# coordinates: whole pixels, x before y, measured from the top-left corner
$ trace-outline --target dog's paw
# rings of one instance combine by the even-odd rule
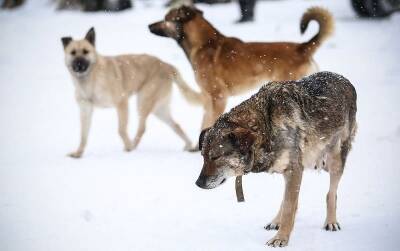
[[[324,229],[327,231],[337,231],[341,230],[340,224],[337,222],[333,222],[335,223],[326,223]]]
[[[288,245],[289,238],[287,237],[285,237],[279,236],[278,235],[276,236],[267,242],[266,245],[267,245],[271,247],[284,247]]]
[[[200,151],[199,146],[198,142],[197,144],[193,146],[194,145],[185,145],[189,147],[187,149],[185,146],[185,149],[186,151],[194,153]]]
[[[73,152],[68,154],[69,157],[77,159],[82,157],[82,152],[76,151],[78,152]]]
[[[132,150],[134,150],[138,147],[139,143],[139,140],[135,139],[132,144]]]
[[[183,150],[185,151],[192,152],[194,148],[191,144],[188,144],[184,146]]]
[[[196,147],[191,147],[186,151],[193,152],[191,153],[199,152],[200,151],[198,147],[199,146],[194,146]]]
[[[131,145],[126,145],[124,148],[125,151],[128,152],[129,152],[135,149],[133,145],[134,144],[129,144]]]
[[[264,229],[269,231],[272,230],[279,230],[280,224],[281,223],[276,223],[272,222],[264,226]]]

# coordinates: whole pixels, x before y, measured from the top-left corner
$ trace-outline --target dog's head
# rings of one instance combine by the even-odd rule
[[[212,189],[224,183],[227,178],[247,174],[245,173],[251,169],[254,156],[254,151],[253,147],[256,137],[253,131],[245,128],[234,126],[230,126],[223,128],[217,128],[215,124],[214,127],[203,130],[199,139],[199,145],[204,161],[203,167],[196,183],[197,186],[204,189]]]
[[[65,57],[65,61],[66,65],[72,74],[78,78],[86,76],[90,71],[93,65],[96,63],[97,55],[95,48],[95,31],[93,26],[87,33],[84,39],[79,40],[75,40],[71,37],[65,37],[61,38],[62,43],[64,48]]]
[[[170,37],[174,39],[179,42],[185,37],[184,26],[191,21],[198,15],[202,16],[204,14],[200,10],[194,7],[184,6],[178,7],[180,8],[173,9],[168,12],[163,20],[149,25],[149,28],[151,32],[157,35],[166,37]]]

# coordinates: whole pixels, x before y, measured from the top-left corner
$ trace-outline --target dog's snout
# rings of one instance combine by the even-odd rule
[[[196,182],[196,185],[199,187],[204,189],[205,187],[206,189],[206,177],[201,175],[200,175]]]
[[[89,65],[89,63],[86,59],[82,58],[78,57],[80,58],[76,58],[72,63],[72,68],[74,72],[82,73],[86,71],[88,69]]]
[[[167,36],[167,35],[164,29],[163,28],[163,21],[159,21],[161,22],[158,22],[151,24],[148,26],[150,31],[151,32],[156,35],[163,36]]]
[[[150,24],[148,27],[151,32],[152,32],[156,29],[158,22],[156,23]]]

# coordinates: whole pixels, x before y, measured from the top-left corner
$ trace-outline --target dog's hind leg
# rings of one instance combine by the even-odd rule
[[[146,121],[149,115],[154,108],[155,100],[153,96],[153,98],[147,95],[145,95],[149,93],[144,93],[146,94],[139,94],[137,98],[137,106],[139,118],[139,121],[136,134],[134,139],[133,142],[132,149],[136,149],[141,140],[146,128]]]
[[[327,161],[330,178],[329,192],[326,197],[326,205],[327,211],[325,223],[324,228],[328,231],[335,231],[340,230],[340,226],[336,218],[337,191],[340,179],[342,176],[347,157],[351,147],[351,138],[348,138],[339,145],[339,149],[334,150],[334,153],[329,155]]]
[[[133,141],[132,149],[136,149],[141,140],[142,137],[145,131],[146,127],[146,121],[149,114],[149,112],[145,112],[147,113],[140,113],[139,116],[139,121],[137,131],[135,137]]]
[[[327,214],[325,223],[324,228],[328,231],[336,231],[341,229],[339,224],[336,218],[337,196],[337,190],[339,182],[343,172],[343,170],[341,167],[341,162],[340,157],[341,156],[337,155],[333,157],[331,162],[328,167],[329,169],[330,181],[330,185],[328,193],[326,197],[327,209]]]
[[[336,231],[341,229],[336,217],[337,201],[337,191],[339,182],[343,173],[344,167],[348,153],[350,149],[351,143],[351,139],[347,139],[342,143],[340,144],[339,149],[334,149],[333,152],[328,155],[327,163],[330,176],[330,185],[328,193],[326,198],[327,206],[327,214],[325,223],[324,228],[328,231]]]
[[[168,101],[161,105],[156,109],[154,113],[158,119],[159,119],[171,127],[171,128],[185,143],[185,145],[184,150],[188,151],[188,150],[192,149],[192,143],[188,137],[179,125],[173,119],[171,115],[169,104],[169,99]]]
[[[128,135],[127,129],[129,112],[128,100],[124,100],[117,106],[117,110],[119,122],[119,126],[118,130],[119,134],[123,141],[125,148],[126,151],[130,151],[133,149],[133,145]]]
[[[337,197],[337,190],[338,184],[342,175],[342,173],[331,173],[330,171],[330,187],[326,198],[327,206],[327,215],[324,227],[327,231],[336,231],[341,229],[339,224],[337,221],[336,217]]]

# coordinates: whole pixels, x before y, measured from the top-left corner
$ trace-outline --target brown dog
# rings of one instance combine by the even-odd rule
[[[74,40],[70,37],[62,37],[65,56],[65,63],[71,75],[76,91],[76,99],[80,109],[81,129],[81,139],[78,149],[68,156],[76,158],[81,157],[86,146],[94,107],[115,107],[118,113],[119,125],[119,132],[127,152],[137,147],[145,131],[147,117],[152,113],[158,118],[172,128],[185,143],[185,150],[191,149],[191,142],[178,124],[173,120],[170,110],[172,85],[174,81],[186,100],[195,104],[200,104],[201,96],[190,88],[183,79],[175,67],[149,55],[123,55],[111,57],[98,54],[95,47],[95,31],[91,27],[84,39]],[[129,98],[136,93],[139,118],[139,123],[136,135],[133,142],[129,139],[127,128],[129,114],[128,110]]]
[[[205,111],[202,125],[202,129],[211,126],[219,115],[223,113],[229,96],[236,95],[259,85],[267,80],[294,80],[317,71],[317,66],[313,60],[312,55],[325,39],[332,33],[334,24],[333,18],[328,11],[318,7],[311,8],[302,16],[300,31],[304,33],[310,21],[315,20],[320,24],[320,31],[310,41],[303,43],[291,43],[287,42],[271,43],[247,43],[232,37],[226,37],[213,27],[203,16],[201,11],[193,7],[184,6],[173,10],[166,15],[164,20],[150,25],[150,31],[157,35],[174,38],[185,52],[194,70],[196,79],[202,91]]]
[[[212,189],[224,183],[228,177],[239,176],[252,172],[282,173],[286,184],[284,198],[277,216],[265,228],[269,230],[277,229],[279,233],[266,244],[274,247],[287,245],[294,223],[297,207],[302,175],[304,168],[322,168],[330,173],[330,187],[327,196],[327,215],[324,228],[329,231],[341,230],[336,218],[337,187],[344,169],[345,162],[356,131],[356,91],[349,81],[340,75],[328,72],[320,72],[297,81],[273,82],[266,85],[256,94],[229,112],[219,117],[213,127],[203,130],[199,140],[204,160],[204,164],[200,175],[196,183],[200,187],[206,189]]]

